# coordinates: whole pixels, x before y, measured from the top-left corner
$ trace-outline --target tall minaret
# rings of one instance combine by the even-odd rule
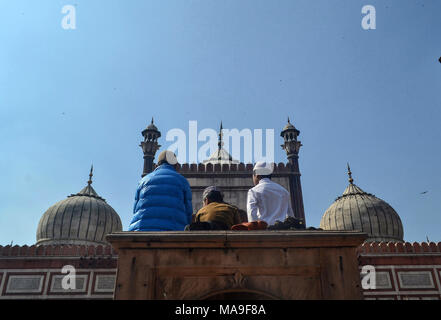
[[[142,148],[144,155],[144,166],[143,170],[142,177],[153,171],[153,164],[156,152],[161,146],[159,145],[157,140],[161,135],[154,123],[152,118],[151,124],[147,128],[142,131],[142,134],[145,140],[141,142],[140,147]]]
[[[300,177],[301,176],[299,168],[298,158],[299,158],[298,154],[301,146],[302,146],[301,142],[296,139],[300,133],[290,122],[289,117],[288,118],[288,124],[282,129],[281,135],[284,139],[284,144],[280,146],[286,151],[288,161],[290,165],[291,173],[289,180],[290,194],[291,198],[291,202],[293,211],[296,218],[301,219],[305,222],[305,217],[301,184]]]

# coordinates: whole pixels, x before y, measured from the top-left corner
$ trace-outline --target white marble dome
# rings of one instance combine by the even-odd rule
[[[44,213],[39,222],[36,235],[37,245],[68,244],[107,244],[105,240],[105,236],[110,233],[122,231],[122,224],[119,216],[113,208],[102,198],[98,195],[91,185],[92,182],[90,178],[87,186],[76,194],[71,194],[68,198],[58,202],[52,206]],[[92,176],[92,170],[90,176]]]
[[[403,241],[403,228],[401,220],[396,211],[386,202],[364,191],[353,183],[349,166],[348,165],[349,180],[350,184],[344,191],[342,196],[338,197],[332,205],[327,209],[322,218],[319,227],[325,230],[362,231],[368,233],[368,239],[365,241],[392,242]]]

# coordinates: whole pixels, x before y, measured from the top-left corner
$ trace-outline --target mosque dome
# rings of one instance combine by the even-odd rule
[[[221,121],[219,133],[218,144],[218,149],[210,155],[208,159],[202,161],[203,164],[209,164],[207,163],[216,164],[239,164],[238,160],[232,158],[232,157],[228,152],[228,151],[223,148],[224,144],[223,139],[223,128],[222,121]]]
[[[322,218],[320,224],[320,228],[327,230],[333,230],[352,231],[359,230],[367,233],[369,238],[365,241],[399,242],[403,241],[403,228],[401,220],[396,211],[386,202],[364,191],[353,183],[352,174],[348,164],[349,185],[343,193],[343,195],[337,198],[333,204],[327,209]]]
[[[44,213],[39,222],[36,235],[37,241],[36,245],[67,244],[106,244],[105,236],[110,233],[122,231],[122,224],[120,218],[114,209],[101,197],[96,192],[91,185],[92,169],[91,170],[88,185],[79,192],[68,196],[68,198],[58,202],[52,206]]]

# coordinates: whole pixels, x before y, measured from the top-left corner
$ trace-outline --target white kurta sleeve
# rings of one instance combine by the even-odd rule
[[[257,199],[255,194],[251,189],[248,191],[247,202],[247,210],[248,222],[257,221],[258,219],[258,212]]]

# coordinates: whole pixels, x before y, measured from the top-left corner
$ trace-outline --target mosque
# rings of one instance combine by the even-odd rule
[[[93,167],[86,186],[80,191],[50,206],[39,221],[36,234],[36,244],[29,246],[0,246],[0,299],[112,299],[114,296],[118,263],[118,252],[106,241],[106,235],[122,232],[122,224],[118,213],[92,187]],[[441,243],[405,243],[402,222],[397,212],[385,201],[363,190],[355,184],[348,164],[349,183],[342,195],[338,196],[324,213],[319,227],[326,231],[363,232],[367,234],[367,240],[357,248],[357,257],[360,270],[365,265],[376,266],[376,289],[362,290],[363,299],[441,299]],[[241,163],[233,158],[223,147],[221,126],[218,148],[208,159],[198,164],[177,164],[177,171],[187,178],[192,190],[192,200],[194,213],[200,208],[203,189],[210,185],[216,185],[223,190],[225,201],[245,210],[247,191],[253,186],[251,177],[253,165]],[[287,162],[275,164],[272,179],[289,190],[294,216],[306,222],[303,201],[299,163],[299,152],[302,145],[298,139],[300,132],[289,120],[281,131],[282,147],[287,156]],[[152,121],[142,132],[143,140],[140,145],[143,153],[143,176],[154,170],[156,153],[160,147],[158,143],[161,133]],[[67,291],[60,285],[64,274],[60,271],[64,265],[73,265],[76,270],[76,288]]]

